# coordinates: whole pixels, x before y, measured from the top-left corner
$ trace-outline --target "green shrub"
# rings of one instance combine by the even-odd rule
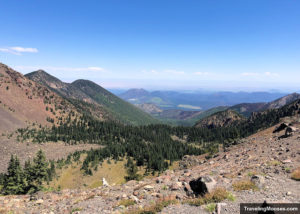
[[[211,204],[206,205],[205,210],[206,210],[211,213],[215,211],[216,209],[216,204],[215,203],[211,203]]]

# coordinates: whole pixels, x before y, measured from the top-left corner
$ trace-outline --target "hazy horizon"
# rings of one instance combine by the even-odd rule
[[[145,82],[139,80],[137,84],[127,85],[122,83],[127,81],[119,80],[115,80],[117,79],[106,81],[108,80],[101,81],[90,78],[61,78],[52,74],[45,70],[49,74],[58,78],[62,81],[67,83],[71,83],[76,80],[80,79],[84,79],[92,81],[109,90],[121,90],[126,91],[132,89],[143,89],[151,92],[156,91],[184,91],[189,92],[187,91],[194,92],[250,92],[248,93],[254,92],[258,92],[281,93],[289,93],[300,92],[300,88],[296,87],[277,88],[270,86],[270,88],[266,87],[239,87],[235,86],[235,87],[230,86],[226,87],[217,85],[211,87],[203,84],[201,88],[200,84],[194,86],[188,85],[179,86],[177,85],[172,86],[170,83],[168,86],[162,85],[151,86]],[[32,72],[22,72],[24,75]],[[138,80],[134,80],[131,82],[135,82]],[[241,82],[238,83],[242,84]],[[40,69],[35,69],[38,70]]]

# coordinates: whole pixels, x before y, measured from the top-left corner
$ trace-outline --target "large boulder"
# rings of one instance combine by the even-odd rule
[[[288,124],[287,123],[284,123],[280,124],[277,128],[276,126],[275,130],[272,132],[275,133],[279,132],[287,128],[288,126]]]
[[[204,176],[190,181],[189,184],[193,192],[196,196],[203,196],[207,193],[209,193],[215,188],[216,184],[216,182],[212,177],[208,176]]]
[[[203,160],[201,160],[196,156],[190,155],[192,156],[188,155],[185,155],[179,163],[180,170],[181,169],[187,169],[192,167],[197,166],[203,163]]]
[[[298,130],[296,127],[290,126],[286,128],[285,136],[286,135],[287,136],[289,136],[294,135],[292,134]]]

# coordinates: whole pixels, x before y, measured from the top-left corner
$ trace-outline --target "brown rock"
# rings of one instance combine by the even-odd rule
[[[170,189],[173,191],[179,190],[182,186],[183,185],[179,182],[175,182],[177,183],[174,183],[170,185]]]
[[[176,200],[176,194],[171,194],[169,195],[165,195],[163,196],[163,200],[167,201]]]

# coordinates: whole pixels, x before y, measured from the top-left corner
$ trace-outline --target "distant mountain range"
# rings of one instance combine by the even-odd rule
[[[288,95],[274,101],[267,103],[249,103],[239,104],[231,107],[223,111],[217,112],[199,120],[195,125],[195,127],[201,127],[214,128],[226,126],[231,126],[237,123],[246,121],[247,116],[251,122],[251,118],[258,114],[262,114],[271,110],[275,110],[280,109],[286,106],[293,105],[291,104],[300,99],[300,94],[294,93],[289,95]]]
[[[201,119],[211,115],[217,112],[219,112],[228,109],[228,107],[217,107],[204,111],[192,111],[176,109],[162,109],[153,104],[145,103],[147,104],[135,104],[144,111],[150,114],[155,118],[162,121],[162,122],[174,125],[192,126],[198,121]]]
[[[70,115],[88,115],[102,121],[117,121],[124,124],[139,125],[144,125],[156,123],[166,123],[174,125],[197,126],[202,126],[198,124],[209,124],[215,126],[230,124],[230,120],[238,120],[244,117],[248,117],[255,112],[260,112],[271,109],[277,109],[300,99],[300,95],[296,93],[284,96],[279,93],[258,92],[252,93],[240,92],[236,93],[230,92],[202,93],[188,93],[169,91],[158,91],[150,92],[143,89],[132,89],[120,95],[123,99],[120,98],[93,82],[88,80],[77,80],[71,83],[66,83],[42,70],[23,75],[5,65],[0,63],[0,131],[8,131],[34,123],[45,125],[48,124],[58,124],[64,122]],[[218,121],[214,124],[210,123],[211,120]]]
[[[294,93],[280,98],[270,102],[260,103],[243,103],[231,106],[232,107],[224,106],[220,106],[209,109],[205,111],[191,111],[176,109],[166,109],[160,108],[154,104],[149,103],[141,104],[135,104],[140,108],[154,117],[163,121],[171,124],[180,125],[191,126],[195,124],[199,127],[206,123],[210,126],[218,126],[223,123],[227,124],[227,122],[221,121],[230,118],[230,120],[243,119],[232,112],[234,112],[241,116],[248,117],[254,112],[259,112],[264,111],[270,109],[277,109],[281,107],[291,103],[296,100],[300,99],[300,94]],[[205,120],[208,116],[209,117],[207,121],[201,122],[201,120]],[[210,122],[213,120],[218,120],[214,123]]]
[[[199,93],[201,92],[190,93],[171,91],[156,91],[150,92],[143,89],[131,89],[117,96],[133,104],[143,104],[145,103],[154,104],[160,108],[165,109],[171,109],[192,110],[196,111],[203,110],[207,110],[219,106],[231,106],[236,105],[242,103],[262,103],[269,102],[284,96],[288,94],[281,93],[257,92],[210,92],[212,93],[207,92]]]
[[[300,94],[296,93],[294,93],[282,97],[273,101],[264,103],[244,103],[232,106],[232,107],[229,108],[232,110],[234,110],[243,115],[248,117],[249,116],[250,116],[252,112],[258,112],[270,109],[277,109],[288,104],[289,104],[298,99],[300,99]]]

